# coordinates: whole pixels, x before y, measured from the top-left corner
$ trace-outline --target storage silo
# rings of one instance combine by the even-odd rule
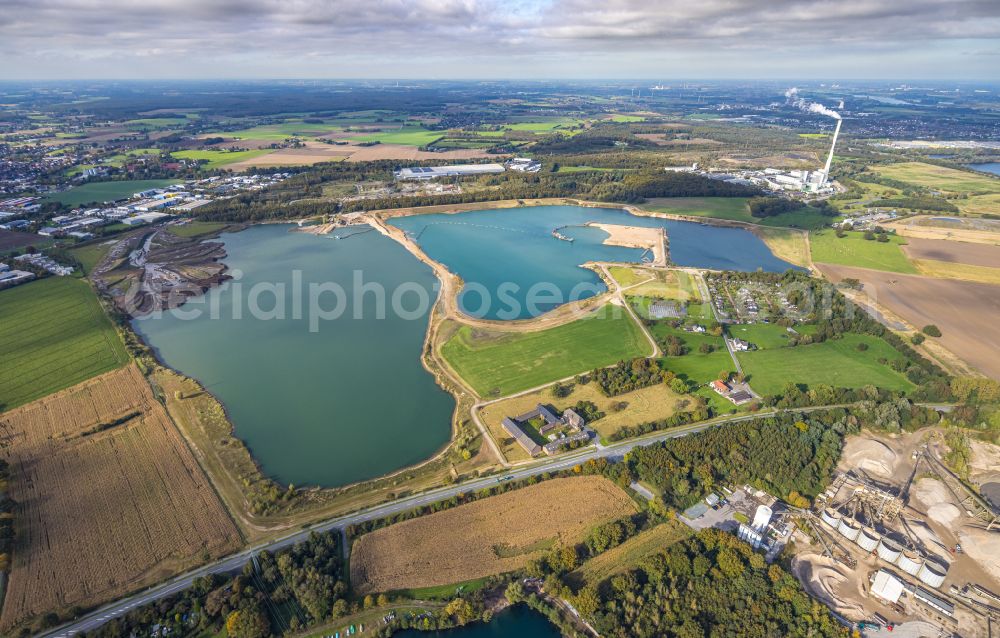
[[[821,520],[833,529],[837,529],[841,516],[837,511],[832,508],[825,508],[821,514]]]
[[[860,532],[856,540],[857,544],[864,550],[867,552],[875,551],[879,544],[881,537],[875,530],[870,527],[863,527]]]
[[[761,505],[757,508],[752,525],[753,529],[760,531],[766,529],[769,524],[773,513],[771,508],[765,505]]]
[[[908,574],[915,576],[918,574],[923,561],[919,554],[913,551],[905,550],[900,555],[895,564],[903,571]]]
[[[841,519],[838,525],[838,530],[841,535],[852,541],[856,541],[860,533],[860,526],[857,522],[845,517]]]
[[[936,563],[931,561],[925,561],[918,571],[917,576],[921,581],[930,586],[938,589],[943,583],[946,575],[947,569]]]
[[[877,548],[877,553],[880,558],[888,563],[895,564],[902,552],[902,548],[895,542],[888,538],[883,537],[880,541]]]

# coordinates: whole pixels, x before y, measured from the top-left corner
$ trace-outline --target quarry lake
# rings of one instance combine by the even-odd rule
[[[364,296],[364,310],[356,320],[351,304],[341,318],[319,322],[318,331],[310,331],[308,312],[294,319],[292,292],[286,294],[287,318],[255,319],[247,309],[247,291],[260,282],[285,284],[290,292],[298,275],[306,287],[312,282],[334,282],[353,294],[355,270],[363,270],[364,282],[378,282],[390,290],[402,285],[422,287],[433,301],[437,282],[431,270],[398,243],[372,230],[338,242],[327,236],[290,233],[287,225],[263,225],[223,236],[231,272],[242,276],[177,309],[186,313],[202,310],[201,317],[185,320],[173,313],[137,320],[133,323],[166,365],[198,380],[225,405],[238,437],[245,441],[265,473],[286,484],[335,486],[375,477],[427,459],[449,441],[454,401],[422,366],[420,358],[428,317],[400,318],[389,305],[384,318],[378,319],[375,296]],[[274,295],[261,294],[260,308],[274,307]],[[241,318],[234,318],[233,305],[238,298],[244,307]],[[215,319],[207,310],[215,304],[220,308]],[[335,305],[329,297],[323,306]],[[237,285],[245,292],[236,295]]]
[[[428,322],[427,313],[440,288],[431,269],[397,242],[364,225],[339,234],[344,238],[289,232],[289,225],[259,225],[221,237],[228,255],[225,260],[234,279],[171,312],[134,321],[134,325],[166,365],[198,380],[223,403],[239,437],[245,442],[265,473],[284,484],[338,486],[380,476],[427,459],[448,442],[455,402],[423,367],[420,359]],[[601,244],[607,233],[585,222],[666,228],[674,264],[722,269],[782,271],[793,266],[775,257],[761,240],[744,229],[634,216],[619,209],[547,206],[394,218],[390,222],[411,234],[429,255],[463,278],[493,292],[506,281],[517,285],[521,302],[532,285],[543,282],[566,294],[581,283],[590,287],[580,298],[603,292],[604,284],[594,272],[579,265],[588,261],[639,261],[644,250]],[[315,321],[309,286],[334,284],[345,292],[347,303],[341,316]],[[391,301],[393,291],[410,290],[402,309]],[[415,289],[424,295],[428,307],[412,312]],[[373,284],[387,292],[384,305],[366,289]],[[319,305],[325,310],[336,305],[334,295],[327,295]],[[574,242],[553,238],[556,227]],[[274,287],[285,287],[279,304]],[[518,318],[532,315],[526,306]]]
[[[508,638],[512,637],[525,638],[559,638],[561,632],[542,615],[523,604],[519,604],[501,611],[488,623],[475,623],[454,629],[437,631],[407,630],[394,634],[394,638]]]
[[[531,312],[526,302],[529,289],[540,281],[558,292],[561,298],[585,298],[604,291],[606,287],[596,273],[579,265],[591,261],[640,261],[644,250],[602,244],[608,234],[600,229],[583,226],[588,222],[667,229],[671,262],[676,265],[728,270],[752,271],[760,269],[779,272],[796,267],[774,256],[764,242],[745,229],[633,215],[621,209],[571,206],[540,206],[473,211],[448,214],[425,214],[392,218],[389,223],[404,231],[417,242],[430,258],[443,264],[466,283],[459,300],[464,312],[490,319],[522,319],[551,309],[559,303],[534,303],[537,312]],[[501,285],[508,286],[509,297],[518,305],[514,313],[503,314],[511,307],[498,302]],[[562,241],[553,237],[554,229],[574,241]],[[485,297],[490,297],[489,304],[484,304]]]

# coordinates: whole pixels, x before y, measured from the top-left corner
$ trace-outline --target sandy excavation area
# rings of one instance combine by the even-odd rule
[[[665,231],[661,228],[639,227],[591,222],[586,225],[598,228],[608,233],[609,237],[602,242],[607,245],[620,246],[650,250],[653,254],[654,264],[660,266],[666,266],[666,238]]]
[[[825,275],[836,283],[847,277],[859,279],[864,285],[863,294],[918,329],[929,324],[937,325],[942,330],[942,337],[936,340],[947,349],[984,374],[1000,380],[1000,358],[996,354],[1000,349],[1000,286],[988,284],[934,278],[823,264],[819,267]]]
[[[863,606],[858,601],[857,587],[847,569],[832,558],[816,553],[803,553],[795,556],[792,561],[792,572],[806,588],[808,592],[840,614],[852,620],[861,620],[867,615]]]
[[[915,217],[885,224],[886,227],[895,229],[897,233],[908,238],[916,238],[952,241],[1000,246],[1000,224],[992,220],[961,218],[956,218],[955,223],[939,223],[928,217]]]
[[[849,467],[861,469],[869,474],[884,478],[892,476],[895,470],[897,461],[897,454],[886,444],[876,439],[864,437],[851,437],[846,443],[842,453],[842,459]]]

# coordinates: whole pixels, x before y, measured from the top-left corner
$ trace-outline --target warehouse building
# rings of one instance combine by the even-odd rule
[[[413,167],[400,169],[393,172],[396,180],[429,180],[444,177],[456,177],[503,173],[505,169],[502,165],[494,163],[484,164],[455,165],[432,167]]]

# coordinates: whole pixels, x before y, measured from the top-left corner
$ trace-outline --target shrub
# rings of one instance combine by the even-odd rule
[[[927,335],[933,337],[941,337],[942,334],[939,328],[936,325],[930,324],[922,327],[922,332]]]

